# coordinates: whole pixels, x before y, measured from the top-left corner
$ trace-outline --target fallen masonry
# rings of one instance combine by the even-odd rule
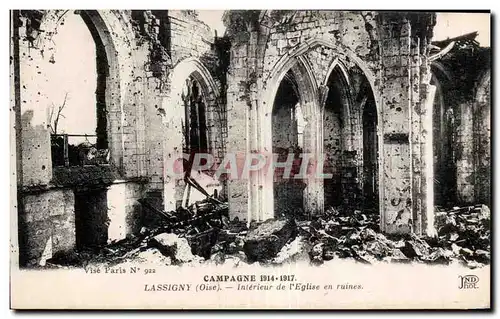
[[[256,228],[249,231],[244,241],[244,251],[247,257],[251,261],[264,261],[272,258],[277,255],[286,243],[291,239],[293,240],[296,235],[296,226],[294,221],[289,219],[279,219],[277,220],[269,219]]]
[[[228,221],[226,217],[227,207],[224,202],[208,198],[176,212],[164,212],[145,201],[140,201],[149,213],[162,216],[162,221],[155,227],[143,229],[140,235],[107,246],[96,252],[89,253],[81,252],[50,259],[47,265],[54,267],[77,266],[81,263],[115,265],[128,261],[156,262],[161,265],[204,264],[224,264],[231,263],[236,267],[243,264],[283,264],[300,260],[308,260],[313,266],[341,259],[349,259],[366,264],[389,263],[402,263],[449,264],[455,262],[474,269],[491,263],[490,228],[491,216],[487,205],[456,207],[447,210],[437,207],[435,223],[437,233],[436,237],[418,236],[414,234],[394,235],[384,235],[379,230],[378,214],[356,210],[329,208],[320,216],[315,216],[308,220],[297,220],[288,218],[270,219],[264,222],[247,225],[237,220]],[[204,282],[256,282],[255,275],[236,275],[205,275]],[[266,290],[265,285],[239,284],[240,290]],[[291,289],[310,290],[315,288],[293,282]]]

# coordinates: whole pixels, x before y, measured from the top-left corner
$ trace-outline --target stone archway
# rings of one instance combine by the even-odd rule
[[[302,102],[299,86],[293,69],[290,69],[282,80],[276,93],[272,115],[272,148],[273,160],[282,163],[293,163],[298,164],[300,157],[304,150],[305,134],[305,128],[306,124],[302,108]],[[297,173],[297,167],[293,167],[290,172],[284,167],[275,168],[273,182],[273,191],[275,216],[286,216],[288,217],[300,215],[304,204],[304,198],[303,193],[306,185],[302,179],[293,179],[292,176]]]
[[[110,148],[110,161],[121,170],[123,170],[123,116],[125,99],[124,84],[129,80],[128,72],[132,65],[124,67],[124,63],[128,56],[124,43],[130,42],[130,26],[123,23],[114,11],[80,10],[75,10],[75,13],[80,15],[88,28],[96,45],[97,65],[97,75],[96,106],[98,110],[103,110],[97,120],[97,134],[103,136],[97,143]],[[43,52],[41,58],[50,63],[57,48],[53,41],[51,41],[52,37],[63,22],[66,15],[70,14],[70,10],[51,10],[46,12],[39,29],[46,31],[35,40],[35,45]]]
[[[380,167],[382,158],[379,154],[378,148],[380,135],[378,131],[380,117],[377,110],[376,95],[373,90],[374,84],[361,68],[356,64],[352,65],[349,72],[341,58],[337,57],[331,63],[323,82],[323,87],[327,88],[328,95],[323,103],[324,115],[323,126],[323,132],[330,132],[329,137],[325,135],[325,154],[328,150],[327,143],[335,142],[334,149],[337,154],[336,159],[337,175],[332,198],[328,199],[329,186],[325,186],[325,205],[333,206],[342,205],[347,208],[363,208],[375,212],[380,212]],[[332,135],[330,126],[337,123],[337,127],[332,130],[338,133]]]
[[[96,135],[95,140],[86,137],[80,140],[95,142],[94,147],[98,150],[109,150],[109,165],[103,166],[102,170],[119,171],[123,177],[134,176],[135,172],[129,173],[130,166],[138,164],[131,162],[125,153],[127,138],[122,135],[128,130],[127,125],[135,125],[131,118],[139,118],[135,104],[128,101],[123,89],[131,83],[130,78],[123,74],[134,65],[125,66],[121,65],[128,53],[123,52],[124,42],[129,41],[124,23],[119,20],[119,13],[114,11],[77,10],[49,11],[41,27],[50,30],[40,43],[40,48],[49,60],[48,68],[53,64],[57,64],[59,59],[58,50],[60,44],[51,39],[68,22],[69,15],[78,15],[83,21],[91,35],[95,48],[96,86],[94,90],[96,124],[95,133],[91,132],[89,136]],[[100,185],[91,190],[87,189],[82,190],[75,186],[73,190],[76,248],[81,249],[92,246],[99,246],[111,241],[123,239],[127,233],[133,232],[133,225],[125,221],[126,209],[120,201],[119,196],[109,196],[118,193],[126,186],[113,184],[111,185]],[[72,110],[77,116],[83,112],[88,112],[92,105],[83,105],[84,109]],[[69,131],[70,134],[86,134],[90,132],[81,132],[81,131]],[[53,170],[56,177],[60,175],[62,168]],[[57,84],[49,80],[48,84],[53,88]],[[68,65],[68,72],[71,72],[71,65]],[[73,52],[77,57],[79,52]],[[52,156],[53,164],[55,152]]]
[[[132,30],[117,11],[77,11],[91,35],[90,41],[94,41],[98,60],[96,74],[97,89],[95,102],[84,106],[104,110],[97,122],[98,145],[110,148],[110,165],[90,165],[86,168],[78,167],[52,169],[50,111],[52,97],[47,92],[60,84],[51,77],[50,68],[58,62],[57,45],[52,38],[64,22],[69,10],[50,10],[46,11],[30,10],[16,11],[12,14],[19,23],[14,26],[16,36],[14,40],[16,44],[14,68],[18,68],[18,72],[15,90],[23,103],[16,102],[16,115],[20,121],[16,136],[21,156],[18,174],[21,176],[19,186],[20,191],[19,221],[19,244],[23,251],[20,257],[20,264],[42,261],[43,250],[48,247],[54,252],[64,252],[75,249],[75,246],[87,246],[89,237],[97,240],[91,244],[100,245],[110,240],[117,240],[134,231],[134,226],[126,220],[135,213],[134,208],[124,205],[125,199],[115,196],[107,196],[108,192],[116,191],[115,195],[123,194],[128,185],[111,183],[116,179],[120,179],[123,169],[128,163],[124,163],[124,112],[135,115],[135,109],[129,109],[126,86],[131,82],[131,70],[135,67],[129,54]],[[105,171],[114,177],[106,182],[93,178],[97,171]],[[87,217],[99,215],[92,226],[81,218],[82,213]],[[43,224],[33,222],[33,214],[43,214]],[[43,185],[43,190],[34,194],[28,189]],[[92,194],[87,192],[93,182],[99,191]],[[82,178],[77,185],[73,183],[75,174]],[[109,202],[112,197],[119,202],[121,206]],[[92,173],[80,174],[89,167]],[[71,111],[85,113],[85,108]],[[86,232],[87,238],[82,238],[82,232]],[[73,71],[70,65],[66,72]]]
[[[190,122],[187,118],[186,107],[185,103],[186,97],[186,86],[198,86],[198,95],[202,100],[205,126],[202,134],[207,134],[206,141],[207,151],[213,155],[216,162],[220,160],[224,151],[223,128],[224,124],[222,110],[218,102],[219,94],[217,87],[210,73],[202,63],[197,58],[188,58],[178,63],[173,69],[169,76],[170,91],[167,96],[163,98],[162,109],[164,113],[163,120],[165,131],[163,147],[164,167],[164,208],[168,211],[175,210],[182,195],[184,185],[181,181],[182,177],[171,170],[174,161],[183,158],[183,151],[187,149],[189,139],[185,136],[188,129],[184,126]],[[200,119],[198,111],[202,109],[197,108],[198,120]],[[189,145],[190,149],[194,145]]]
[[[321,82],[321,86],[318,86],[309,61],[305,57],[306,53],[319,46],[325,46],[337,52],[339,48],[334,44],[322,39],[310,39],[299,45],[278,61],[270,71],[270,75],[263,82],[262,108],[256,115],[260,130],[256,146],[249,149],[267,152],[271,152],[272,148],[267,141],[272,141],[271,121],[267,119],[272,113],[274,99],[280,83],[287,72],[295,65],[300,67],[300,72],[296,73],[304,77],[302,81],[297,82],[304,86],[301,92],[305,100],[309,102],[314,130],[314,136],[310,136],[313,155],[323,154],[324,140],[323,124],[324,104],[328,97],[328,80],[333,72],[346,77],[347,71],[338,58],[334,59],[329,66],[326,76]],[[347,49],[338,53],[339,57],[344,57],[353,63],[363,76],[371,94],[370,105],[370,116],[373,123],[370,139],[376,141],[374,145],[380,145],[382,136],[377,130],[380,125],[381,118],[379,114],[378,102],[379,98],[374,74],[366,64],[353,53]],[[258,180],[250,181],[249,212],[260,212],[256,214],[249,213],[248,220],[264,220],[273,216],[275,210],[273,198],[269,191],[271,183],[268,177],[260,176]],[[309,182],[304,194],[305,210],[315,213],[321,213],[325,205],[324,201],[323,180],[313,178]],[[355,155],[354,149],[362,148],[362,139],[355,140],[347,137],[354,129],[358,129],[359,134],[363,134],[362,117],[363,113],[356,111],[357,121],[357,127],[349,127],[345,132],[345,144],[353,162],[363,161],[362,150]],[[372,171],[372,189],[375,193],[374,205],[381,205],[381,194],[379,185],[384,182],[381,170],[383,158],[375,150],[371,160],[376,162]],[[348,103],[344,103],[343,112],[352,118],[353,115]],[[363,185],[357,184],[352,186],[359,192]],[[345,90],[349,90],[349,85],[343,85]],[[357,105],[357,110],[362,110],[363,106]],[[374,210],[381,211],[380,206]],[[261,185],[260,189],[255,185]]]
[[[318,101],[317,86],[306,59],[302,57],[290,58],[275,75],[265,85],[261,109],[253,114],[252,124],[258,136],[252,148],[268,156],[269,161],[273,157],[268,155],[274,153],[273,140],[276,141],[276,136],[273,137],[273,113],[276,114],[275,109],[276,98],[281,84],[284,80],[293,82],[295,86],[297,101],[300,105],[300,112],[303,121],[301,151],[314,157],[322,153],[322,144],[318,143],[321,113]],[[261,171],[252,178],[250,178],[249,214],[248,220],[265,220],[276,215],[275,206],[273,175]],[[302,202],[304,210],[308,213],[315,213],[323,208],[322,197],[322,182],[312,176],[308,176],[304,181]],[[290,107],[287,114],[291,114]]]
[[[337,63],[333,69],[329,71],[329,76],[325,84],[328,93],[327,93],[323,108],[322,127],[323,133],[324,173],[331,174],[331,178],[324,179],[324,202],[327,207],[335,206],[339,206],[348,201],[348,192],[344,192],[344,180],[347,174],[352,174],[356,177],[356,172],[347,171],[355,167],[347,167],[343,165],[346,152],[352,148],[350,133],[350,115],[351,101],[347,77],[344,69]]]
[[[358,76],[362,79],[364,91],[355,96],[351,94],[349,103],[344,103],[343,112],[351,118],[350,125],[346,127],[345,134],[346,155],[351,163],[355,162],[360,163],[364,161],[374,162],[370,171],[364,174],[363,164],[360,165],[362,171],[358,170],[358,176],[361,180],[359,185],[352,185],[356,192],[361,193],[361,197],[365,197],[368,190],[364,188],[368,183],[364,178],[372,179],[371,194],[370,206],[380,213],[384,211],[384,176],[383,172],[384,162],[384,156],[378,150],[384,142],[381,131],[384,121],[381,107],[383,98],[380,94],[380,81],[369,64],[361,59],[358,55],[346,47],[321,38],[313,38],[305,41],[294,48],[273,67],[270,78],[291,58],[302,55],[320,46],[331,49],[334,56],[327,69],[326,75],[322,78],[320,86],[317,90],[321,93],[319,99],[322,112],[328,90],[327,84],[331,74],[335,71],[339,77],[344,79],[347,88],[351,91],[355,84],[349,75],[346,66],[349,62],[349,70],[355,69]],[[371,150],[373,156],[363,158],[363,154],[367,154],[368,149],[363,153],[363,138],[353,138],[357,133],[365,139],[369,138],[375,148]],[[381,226],[385,215],[381,213]],[[363,128],[363,113],[365,117],[365,125]],[[360,95],[364,93],[367,98],[363,99]]]

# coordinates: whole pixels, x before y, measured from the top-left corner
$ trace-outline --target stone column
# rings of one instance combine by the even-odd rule
[[[163,118],[164,131],[163,152],[163,161],[164,165],[163,170],[164,194],[164,209],[171,212],[177,208],[177,201],[182,198],[181,190],[183,183],[183,165],[182,159],[183,151],[182,146],[183,141],[182,122],[184,111],[182,100],[179,92],[179,96],[172,96],[171,94],[163,97],[161,107],[164,112],[168,112]]]
[[[416,211],[415,232],[420,235],[436,236],[436,231],[434,225],[434,177],[433,120],[432,122],[434,100],[436,91],[436,87],[429,84],[430,74],[428,75],[421,85],[421,95],[422,99],[420,105],[419,111],[420,115],[420,129],[419,133],[420,139],[420,154],[421,170],[420,175],[421,181],[421,191],[415,195],[421,199],[420,211]],[[426,73],[429,69],[424,67]]]
[[[476,97],[474,109],[474,128],[475,134],[474,138],[476,146],[476,155],[475,168],[476,172],[475,183],[475,199],[476,203],[482,203],[490,205],[491,201],[491,117],[490,113],[491,108],[490,87],[490,74],[489,71],[480,85]]]
[[[381,230],[388,233],[407,233],[411,231],[412,225],[412,163],[410,137],[411,130],[410,125],[411,114],[409,65],[410,59],[410,22],[405,19],[391,21],[387,20],[382,21],[382,66],[381,73],[382,81],[380,91],[380,107],[382,143],[379,150],[383,165],[379,168],[382,170],[380,185]]]
[[[400,14],[386,15],[382,22],[382,85],[380,89],[381,110],[380,114],[382,118],[381,124],[382,144],[380,148],[382,159],[380,190],[381,194],[381,229],[388,233],[434,233],[431,224],[433,213],[432,128],[432,93],[429,89],[427,78],[428,66],[422,53],[425,46],[419,41],[426,41],[422,30],[425,26],[417,24]]]
[[[457,194],[459,202],[466,204],[474,202],[474,157],[475,159],[473,144],[474,146],[473,118],[472,102],[462,102],[458,107],[458,120],[456,150],[457,183]]]
[[[226,145],[226,157],[236,154],[236,158],[240,158],[250,151],[249,137],[250,131],[250,115],[252,103],[248,74],[249,68],[247,57],[249,43],[235,43],[231,49],[230,58],[230,66],[228,71],[227,80],[228,85],[227,92],[227,113],[228,133]],[[228,197],[229,205],[229,213],[230,219],[249,220],[249,185],[248,180],[243,180],[233,176],[227,176]]]
[[[311,158],[309,164],[312,169],[310,174],[307,174],[307,184],[304,193],[304,209],[312,215],[321,215],[324,210],[324,184],[322,175],[323,171],[324,152],[323,151],[323,125],[324,103],[323,99],[321,96],[319,101],[313,100],[303,107],[307,110],[306,121],[306,127],[304,133],[304,153],[310,154]],[[317,103],[321,101],[323,104],[321,108],[317,108]]]

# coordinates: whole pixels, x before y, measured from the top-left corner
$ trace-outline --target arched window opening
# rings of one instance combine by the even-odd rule
[[[199,82],[191,75],[186,81],[182,94],[182,98],[184,105],[184,111],[185,111],[183,124],[184,142],[184,153],[199,153],[208,151],[208,137],[207,130],[206,107],[206,103]]]
[[[296,77],[290,69],[285,75],[278,88],[274,102],[272,117],[272,140],[273,154],[276,154],[279,163],[284,163],[293,158],[294,164],[290,175],[286,176],[284,168],[276,168],[274,172],[274,202],[275,216],[296,216],[303,214],[303,193],[305,186],[304,182],[299,179],[294,179],[293,175],[298,173],[300,165],[300,155],[303,151],[304,145],[304,129],[306,124],[304,118],[304,112],[298,87]]]
[[[51,65],[47,75],[51,83],[58,83],[51,86],[51,90],[46,93],[50,101],[49,110],[49,122],[51,133],[52,162],[54,167],[60,167],[109,164],[109,157],[107,127],[106,96],[106,80],[108,73],[108,64],[104,46],[94,25],[85,11],[69,11],[63,16],[52,39],[56,49],[49,53]]]

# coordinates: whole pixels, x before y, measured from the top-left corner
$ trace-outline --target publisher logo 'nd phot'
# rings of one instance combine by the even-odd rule
[[[459,276],[459,289],[477,289],[479,280],[478,276],[474,275],[466,275],[464,276]]]

